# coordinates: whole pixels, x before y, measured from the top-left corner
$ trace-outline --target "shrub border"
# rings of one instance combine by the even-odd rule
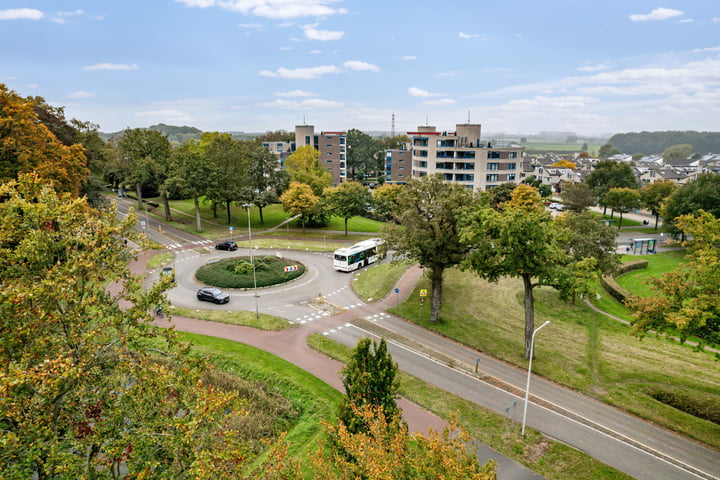
[[[641,259],[621,264],[615,275],[604,275],[600,277],[600,282],[607,293],[624,305],[626,299],[631,293],[616,283],[615,277],[620,276],[626,273],[633,271],[647,268],[649,263],[648,260]]]

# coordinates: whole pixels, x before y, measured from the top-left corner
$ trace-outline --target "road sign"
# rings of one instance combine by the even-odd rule
[[[400,288],[395,288],[394,290],[396,294],[398,294],[400,290],[398,289]]]
[[[297,265],[294,265],[290,266],[286,266],[284,267],[284,271],[285,273],[297,271],[298,268]]]
[[[233,226],[230,226],[228,227],[230,232],[234,231],[233,230]]]
[[[427,289],[421,289],[420,292],[420,297],[426,297],[427,295]]]
[[[424,298],[420,298],[420,301],[421,305],[424,304],[425,298],[423,297]]]

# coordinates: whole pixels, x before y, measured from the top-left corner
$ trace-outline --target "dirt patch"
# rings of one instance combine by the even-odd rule
[[[538,442],[530,446],[527,451],[525,457],[530,463],[535,463],[542,458],[549,449],[551,445],[549,441],[543,438]]]

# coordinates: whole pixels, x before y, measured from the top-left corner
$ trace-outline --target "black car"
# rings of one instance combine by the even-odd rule
[[[237,244],[233,241],[227,241],[225,242],[219,243],[215,245],[215,249],[220,250],[236,251],[238,248]]]
[[[197,299],[203,301],[209,301],[218,304],[223,304],[229,302],[229,295],[217,288],[209,287],[202,287],[197,292]]]

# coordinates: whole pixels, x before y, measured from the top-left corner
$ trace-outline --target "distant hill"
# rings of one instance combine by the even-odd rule
[[[188,140],[199,140],[203,131],[195,127],[187,126],[176,126],[161,123],[146,128],[149,130],[158,131],[166,135],[171,143],[177,143],[181,144]],[[107,133],[101,132],[99,133],[102,139],[106,141],[118,138],[122,136],[123,130],[115,132]],[[260,134],[250,134],[238,131],[228,132],[235,138],[253,138]]]
[[[647,155],[657,153],[661,153],[668,147],[679,144],[687,144],[692,145],[694,152],[703,154],[708,153],[720,153],[720,132],[676,131],[659,131],[657,132],[641,132],[637,133],[633,132],[613,135],[607,142],[615,146],[621,151],[628,154],[642,153]]]

